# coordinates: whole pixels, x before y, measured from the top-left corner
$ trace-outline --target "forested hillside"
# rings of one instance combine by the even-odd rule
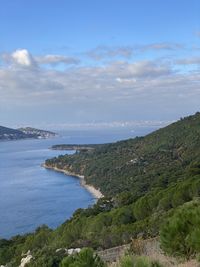
[[[134,242],[134,240],[156,237],[160,240],[162,249],[169,255],[186,260],[200,257],[200,133],[200,112],[194,115],[183,119],[165,128],[159,130],[142,138],[137,138],[97,147],[89,151],[81,151],[69,156],[62,156],[46,161],[46,165],[65,169],[85,176],[86,180],[101,190],[107,196],[98,201],[93,207],[77,210],[72,217],[55,230],[51,230],[46,226],[39,227],[34,233],[14,237],[10,240],[0,240],[0,264],[7,264],[12,267],[18,267],[23,254],[30,250],[33,258],[27,266],[56,267],[86,266],[78,263],[81,259],[68,256],[64,248],[82,248],[89,247],[95,250],[100,250]],[[159,265],[130,265],[119,265],[119,267],[126,266],[161,266]],[[99,260],[99,264],[88,265],[88,267],[105,266]],[[135,253],[134,249],[129,253]],[[80,254],[80,258],[85,257]],[[132,255],[129,260],[132,261]]]
[[[124,141],[110,144],[102,145],[91,151],[77,153],[73,155],[60,156],[57,158],[45,161],[47,165],[65,169],[85,176],[87,183],[91,184],[98,188],[107,196],[111,196],[121,192],[128,191],[132,193],[134,198],[143,195],[153,188],[165,188],[178,180],[185,179],[185,173],[192,164],[197,165],[200,154],[200,113],[197,113],[193,116],[188,117],[150,134],[144,137],[138,137]]]

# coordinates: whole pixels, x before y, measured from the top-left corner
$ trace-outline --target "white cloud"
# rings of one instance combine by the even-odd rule
[[[185,48],[184,47],[184,45],[177,43],[171,43],[164,42],[160,43],[155,43],[143,45],[122,46],[99,46],[94,49],[87,52],[86,54],[91,58],[98,61],[106,59],[119,58],[129,59],[134,55],[143,53],[149,51],[160,51],[165,50],[170,51],[174,51]]]
[[[184,48],[185,47],[181,44],[177,43],[169,43],[163,42],[165,43],[155,43],[144,45],[138,46],[138,49],[142,51],[153,50],[176,50]]]
[[[189,57],[191,58],[187,58],[181,59],[176,61],[176,64],[185,65],[194,65],[198,64],[196,65],[200,64],[200,57]]]
[[[80,63],[79,59],[73,57],[69,57],[61,55],[51,55],[37,56],[33,57],[29,51],[25,49],[19,49],[11,53],[6,53],[2,54],[2,59],[9,64],[21,67],[37,67],[40,65],[52,65],[52,66],[60,64],[72,65],[76,65]]]
[[[175,114],[179,111],[183,110],[187,107],[191,109],[197,109],[199,106],[200,89],[199,91],[200,75],[198,69],[193,73],[189,71],[183,75],[181,72],[174,71],[172,66],[167,62],[160,60],[127,62],[123,61],[117,61],[98,66],[87,66],[77,65],[64,71],[60,71],[56,68],[48,69],[42,67],[34,68],[30,67],[36,62],[36,58],[27,53],[16,53],[13,58],[14,53],[10,54],[12,69],[9,64],[0,66],[0,104],[1,110],[9,107],[14,110],[18,106],[21,110],[33,109],[33,113],[42,121],[43,116],[60,119],[62,117],[64,121],[92,121],[99,117],[103,121],[107,121],[132,120],[144,113],[149,117],[160,117],[160,114],[166,114],[170,113]],[[44,110],[47,110],[46,115]]]
[[[76,58],[70,57],[59,55],[47,55],[43,56],[40,56],[36,57],[36,62],[37,60],[38,64],[45,64],[56,65],[62,63],[69,65],[74,65],[75,63],[75,65],[80,63],[80,60]]]
[[[128,69],[130,72],[134,77],[151,78],[165,75],[169,75],[172,72],[170,68],[167,64],[162,63],[160,64],[155,62],[147,61],[141,61],[131,64],[129,64]]]
[[[130,58],[133,54],[133,48],[128,46],[113,47],[105,46],[99,46],[94,49],[88,52],[87,51],[87,55],[91,58],[95,60],[100,60],[110,58],[120,57],[123,58]]]
[[[34,61],[30,53],[25,49],[21,49],[17,50],[11,54],[11,58],[15,64],[20,64],[18,65],[29,67],[34,65]]]

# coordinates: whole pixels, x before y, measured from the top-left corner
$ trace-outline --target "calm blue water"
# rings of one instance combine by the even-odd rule
[[[114,141],[131,137],[133,135],[131,131],[108,132],[106,133],[100,131],[92,132],[85,131],[83,132],[71,132],[65,133],[64,137],[60,137],[46,140],[26,140],[18,141],[0,142],[0,238],[8,238],[14,235],[32,231],[41,224],[46,224],[53,228],[59,225],[72,215],[77,208],[83,208],[96,202],[91,194],[82,187],[81,187],[77,178],[72,177],[45,169],[40,166],[46,159],[65,153],[62,151],[53,151],[48,148],[54,144],[69,143],[101,143]],[[143,134],[142,130],[139,134]],[[147,132],[151,131],[148,128]]]

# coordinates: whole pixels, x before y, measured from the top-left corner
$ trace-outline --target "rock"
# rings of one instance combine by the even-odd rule
[[[76,248],[74,249],[72,248],[67,250],[68,255],[72,255],[80,252],[82,250],[80,248]]]
[[[62,251],[66,252],[68,255],[72,255],[80,252],[82,250],[79,248],[69,248],[71,249],[63,248],[59,248],[56,250],[56,254],[57,253],[61,251]]]
[[[33,257],[31,256],[33,255],[27,255],[26,257],[21,259],[21,263],[19,267],[23,267],[28,263],[30,262]]]
[[[58,248],[57,250],[56,248],[56,253],[62,252],[67,253],[67,249],[65,248]]]
[[[20,255],[24,257],[25,256],[31,255],[30,249],[29,251],[28,249],[27,253],[23,253]]]

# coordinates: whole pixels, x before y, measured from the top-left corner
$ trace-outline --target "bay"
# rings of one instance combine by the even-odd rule
[[[50,228],[55,228],[69,218],[77,208],[85,208],[93,204],[96,200],[85,188],[81,187],[78,179],[70,176],[44,169],[41,165],[46,159],[66,153],[63,151],[54,151],[48,148],[55,144],[77,144],[104,143],[132,137],[133,133],[129,130],[117,131],[105,131],[75,131],[63,132],[59,137],[51,139],[10,141],[4,142],[0,142],[0,238],[9,238],[15,235],[34,231],[39,226],[46,223]],[[151,129],[146,129],[145,133],[151,131]],[[144,131],[139,132],[141,135]],[[72,151],[67,153],[73,153]]]

